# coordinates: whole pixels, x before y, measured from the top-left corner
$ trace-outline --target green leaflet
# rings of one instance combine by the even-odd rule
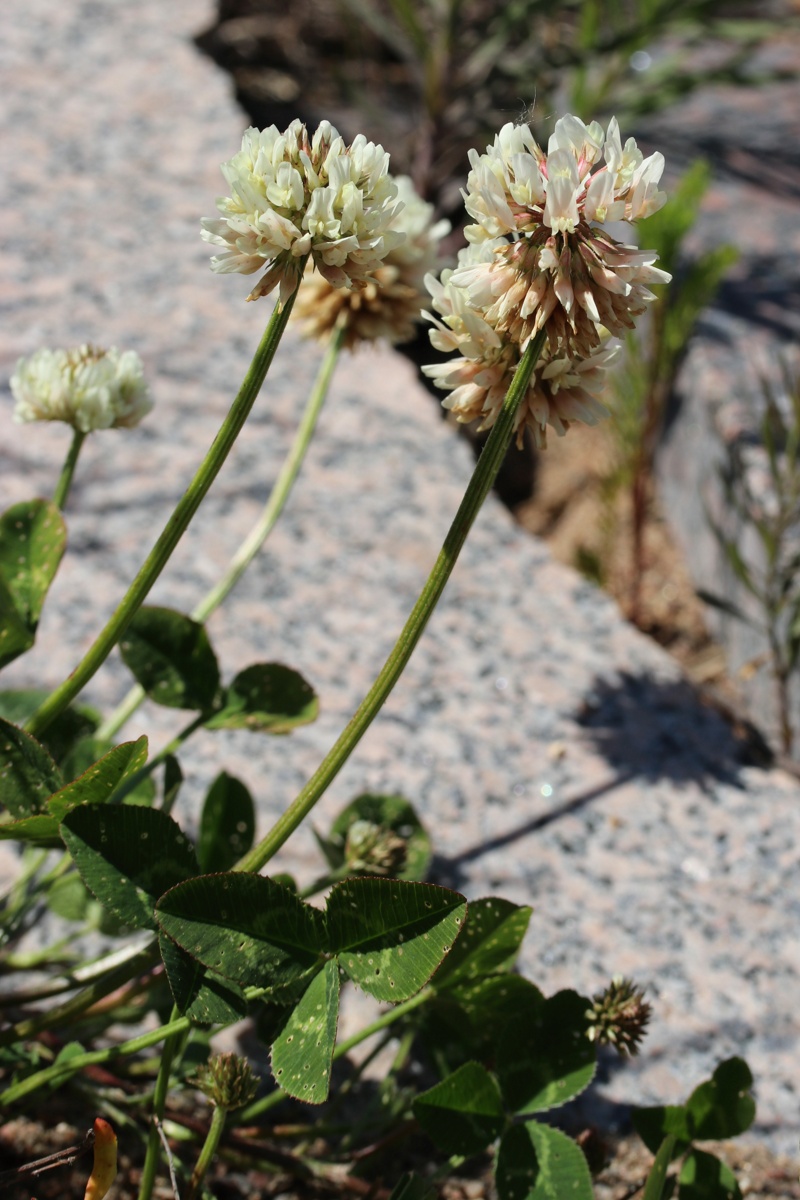
[[[15,505],[0,516],[0,668],[33,646],[43,604],[64,552],[66,541],[66,528],[58,507],[50,501],[38,499]]]
[[[336,960],[328,960],[314,977],[272,1045],[271,1058],[272,1071],[276,1081],[288,1094],[308,1103],[321,1103],[328,1098],[330,1083],[333,1051],[335,1046],[339,1007],[339,969]]]
[[[327,942],[322,914],[300,900],[296,894],[268,878],[237,872],[199,876],[178,885],[161,897],[156,909],[156,918],[163,931],[187,952],[213,971],[244,986],[271,988],[284,986],[303,977],[318,966]]]
[[[466,902],[463,896],[447,889],[428,884],[377,878],[353,878],[337,884],[329,895],[326,913],[331,952],[338,954],[341,967],[352,980],[379,1000],[397,1002],[411,997],[425,985],[450,950],[463,925],[466,914]]]
[[[288,733],[294,728],[314,721],[318,715],[319,703],[316,694],[307,682],[298,672],[279,664],[265,663],[251,666],[238,674],[225,692],[221,708],[205,722],[208,729],[243,729],[274,734]]]
[[[158,898],[175,884],[198,873],[199,869],[193,847],[174,820],[160,811],[136,806],[82,805],[68,812],[60,827],[62,836],[86,885],[100,901],[126,924],[135,928],[156,928],[154,909]]]
[[[678,1177],[680,1200],[741,1200],[742,1194],[733,1171],[715,1155],[693,1148],[683,1162]]]
[[[147,758],[148,740],[144,735],[135,742],[125,743],[112,749],[98,761],[86,769],[84,773],[49,797],[42,812],[0,827],[0,838],[13,838],[56,845],[60,844],[59,825],[69,810],[80,804],[102,804],[109,800],[117,787],[142,767]]]
[[[451,988],[473,978],[508,969],[513,965],[528,927],[532,910],[529,906],[519,906],[495,896],[470,902],[468,917],[458,941],[436,975],[435,983],[436,989]]]
[[[496,1169],[496,1184],[499,1200],[576,1200],[592,1200],[593,1192],[590,1174],[583,1152],[573,1140],[557,1129],[532,1121],[522,1125],[514,1125],[506,1131],[500,1143]]]
[[[586,1013],[591,1002],[572,990],[564,990],[549,998],[534,1012],[511,1022],[498,1048],[497,1071],[505,1101],[511,1110],[518,1113],[532,1113],[559,1106],[585,1089],[593,1078],[596,1068],[596,1048],[588,1038]]]
[[[212,708],[218,693],[220,678],[217,660],[203,625],[177,611],[165,607],[143,606],[134,616],[120,642],[120,651],[126,664],[151,699],[165,706],[204,712]]]
[[[205,799],[201,816],[197,847],[197,853],[201,869],[205,873],[228,871],[252,847],[255,828],[255,810],[252,797],[248,789],[241,781],[223,771],[216,777]]]
[[[497,1138],[504,1128],[506,1121],[500,1090],[494,1077],[478,1062],[467,1062],[438,1084],[420,1095],[413,1103],[414,1115],[433,1142],[447,1154],[468,1156],[482,1152]]]
[[[58,767],[45,748],[32,737],[8,721],[0,719],[0,794],[3,806],[15,817],[20,818],[42,812],[49,797],[63,786],[64,780]]]
[[[159,946],[173,997],[179,1012],[200,1023],[212,1023],[228,1024],[246,1015],[247,1005],[240,988],[206,969],[164,934],[159,933]]]

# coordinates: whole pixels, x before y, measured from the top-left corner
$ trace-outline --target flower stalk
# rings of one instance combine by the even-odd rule
[[[289,318],[295,297],[293,292],[286,301],[276,305],[240,389],[215,439],[183,497],[178,503],[156,543],[121,602],[82,660],[65,681],[54,690],[28,722],[26,728],[28,733],[38,737],[82,690],[103,663],[150,592],[215,479],[240,433],[258,395]]]
[[[153,1094],[152,1111],[148,1133],[145,1158],[139,1189],[139,1200],[149,1200],[152,1194],[160,1153],[159,1123],[163,1117],[168,1089],[171,1065],[183,1034],[182,1029],[167,1038],[164,1045]],[[169,1021],[174,1022],[179,1015],[177,1007],[173,1005]]]
[[[198,604],[190,615],[196,620],[203,623],[220,606],[238,582],[272,531],[288,499],[312,439],[346,335],[346,329],[341,324],[332,333],[293,443],[284,462],[260,517],[235,554],[221,579]]]
[[[194,1168],[184,1196],[184,1200],[194,1200],[211,1164],[226,1124],[227,1116],[227,1110],[223,1107],[214,1107],[208,1133]]]
[[[346,330],[339,325],[332,333],[293,442],[259,518],[234,555],[219,582],[210,589],[190,614],[195,621],[205,622],[226,599],[266,541],[285,507],[310,445],[346,335]],[[145,699],[146,691],[137,683],[132,687],[119,705],[98,728],[95,735],[99,740],[110,740],[124,725]]]
[[[240,860],[235,869],[245,871],[259,871],[273,856],[310,812],[343,766],[379,712],[406,666],[441,596],[474,521],[492,486],[514,434],[516,412],[527,390],[531,376],[545,341],[546,333],[541,332],[532,338],[519,363],[501,411],[484,448],[432,571],[391,653],[365,698],[341,735],[312,777],[261,842]]]
[[[53,502],[59,509],[63,510],[67,500],[78,459],[86,434],[81,430],[76,428],[73,434],[72,441],[53,495]]]

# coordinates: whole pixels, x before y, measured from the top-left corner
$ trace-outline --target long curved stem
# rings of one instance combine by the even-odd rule
[[[341,735],[312,777],[262,841],[240,860],[234,869],[244,871],[258,871],[267,863],[313,808],[349,757],[383,705],[409,660],[451,574],[470,529],[493,484],[514,432],[515,416],[544,343],[545,336],[543,332],[530,342],[517,368],[502,409],[487,441],[432,571],[393,649],[365,698]]]
[[[219,607],[239,580],[270,534],[287,501],[311,441],[346,334],[346,326],[340,326],[333,331],[290,450],[284,462],[260,517],[235,554],[219,583],[207,593],[191,613],[195,620],[203,622]]]
[[[312,439],[345,338],[346,327],[340,326],[333,331],[292,444],[259,518],[232,558],[222,578],[203,598],[191,613],[193,619],[203,623],[220,606],[235,586],[272,531],[287,501]],[[110,740],[144,701],[146,693],[138,683],[131,688],[120,704],[99,727],[95,735],[98,739]]]
[[[184,495],[175,508],[164,529],[121,602],[82,660],[65,681],[54,690],[24,727],[31,734],[39,736],[79,693],[103,663],[154,585],[224,463],[254,404],[285,328],[294,302],[296,292],[283,304],[277,303],[240,389],[213,443]]]
[[[190,1017],[184,1016],[120,1044],[76,1055],[42,1069],[12,1084],[0,1094],[0,1105],[9,1105],[46,1085],[57,1086],[84,1067],[111,1061],[116,1057],[131,1056],[160,1042],[173,1035],[182,1033],[191,1027]]]

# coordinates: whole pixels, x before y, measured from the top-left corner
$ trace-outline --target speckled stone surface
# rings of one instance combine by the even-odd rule
[[[759,1135],[788,1153],[797,1146],[800,788],[787,776],[740,765],[735,741],[718,715],[700,706],[670,658],[624,623],[611,603],[515,526],[493,498],[486,506],[438,611],[395,694],[320,806],[319,824],[362,789],[402,791],[419,807],[437,848],[436,877],[477,897],[493,890],[536,909],[522,959],[546,992],[566,985],[593,991],[615,972],[630,972],[651,991],[657,1014],[641,1058],[621,1072],[610,1066],[599,1090],[605,1104],[677,1101],[727,1054],[745,1054],[758,1080]],[[211,17],[207,0],[142,0],[136,5],[11,0],[2,43],[0,321],[0,504],[50,492],[69,438],[62,427],[13,427],[7,380],[20,353],[89,339],[141,352],[158,407],[137,432],[94,436],[85,448],[68,511],[70,547],[45,611],[36,649],[4,672],[5,686],[59,682],[116,603],[213,436],[267,319],[267,303],[245,305],[246,279],[213,277],[197,226],[222,188],[217,164],[236,150],[243,125],[224,76],[194,51],[189,37]],[[300,668],[321,693],[319,722],[282,740],[239,733],[198,736],[176,813],[191,828],[209,780],[223,767],[246,781],[258,800],[261,832],[294,795],[339,732],[388,651],[430,567],[470,472],[470,451],[445,425],[406,364],[385,350],[342,363],[299,487],[265,554],[208,628],[227,677],[255,660],[276,659]],[[275,365],[246,431],[152,598],[188,610],[213,581],[257,514],[288,444],[319,353],[292,337]],[[116,658],[93,680],[84,697],[100,705],[115,702],[126,689],[126,674]],[[307,830],[275,862],[308,880],[320,864]],[[125,732],[148,732],[158,747],[182,716],[146,707]]]

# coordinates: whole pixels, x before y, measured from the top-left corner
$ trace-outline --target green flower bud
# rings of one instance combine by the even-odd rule
[[[643,1037],[652,1014],[652,1007],[644,999],[644,991],[631,981],[616,975],[607,988],[593,998],[593,1004],[586,1014],[590,1024],[588,1031],[589,1039],[604,1045],[613,1045],[622,1055],[634,1055],[638,1050],[638,1046]]]
[[[215,1106],[230,1111],[245,1106],[254,1096],[257,1090],[259,1081],[258,1077],[254,1076],[247,1060],[231,1052],[225,1052],[210,1058],[207,1064],[198,1068],[196,1076],[192,1081],[195,1087],[202,1091]]]

